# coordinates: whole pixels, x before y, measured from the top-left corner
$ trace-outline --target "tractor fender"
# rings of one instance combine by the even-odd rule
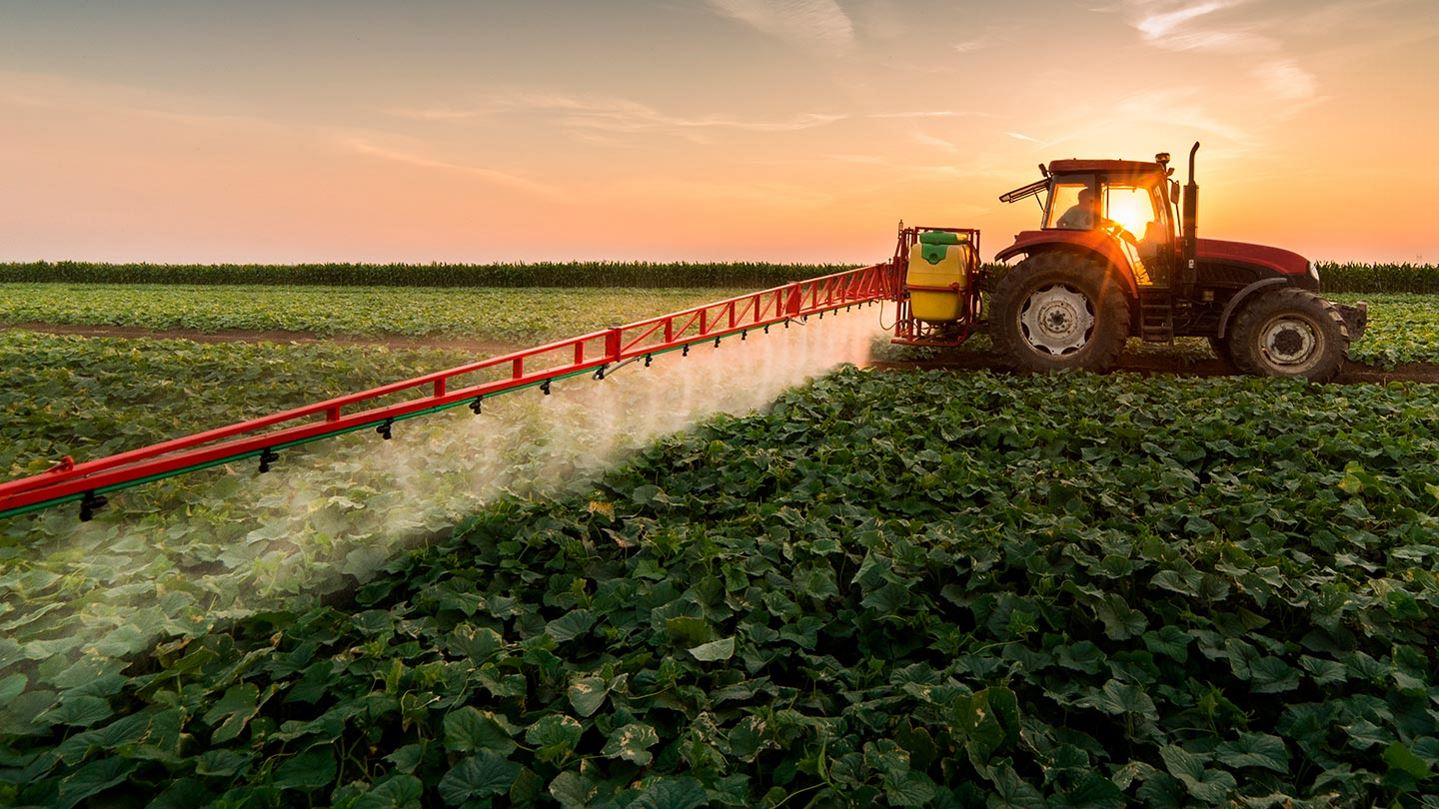
[[[1016,235],[1014,243],[996,254],[995,260],[1001,262],[1020,254],[1031,255],[1053,249],[1075,250],[1089,253],[1115,269],[1116,273],[1123,279],[1128,296],[1132,299],[1138,297],[1138,286],[1128,259],[1116,245],[1111,237],[1102,231],[1090,230],[1044,230],[1022,232]]]
[[[1217,336],[1222,339],[1226,337],[1227,327],[1231,318],[1245,300],[1261,290],[1278,285],[1289,285],[1288,279],[1283,277],[1272,277],[1256,281],[1244,287],[1227,302],[1220,315]]]

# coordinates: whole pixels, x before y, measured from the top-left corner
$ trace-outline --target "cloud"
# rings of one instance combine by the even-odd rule
[[[870,114],[866,117],[877,119],[939,118],[969,117],[978,113],[953,111],[949,110],[936,110],[922,111],[907,111]]]
[[[834,47],[847,47],[854,42],[854,26],[852,20],[834,0],[708,0],[710,6],[720,14],[748,25],[765,34],[789,41],[809,46]]]
[[[585,98],[555,94],[524,94],[510,96],[501,103],[505,105],[559,113],[566,124],[574,127],[621,133],[652,131],[682,132],[707,129],[715,129],[765,133],[788,132],[820,127],[845,119],[847,115],[828,113],[803,113],[784,120],[748,120],[720,115],[686,116],[667,114],[647,105],[625,99],[605,98]]]
[[[446,107],[424,108],[409,108],[397,107],[395,108],[384,108],[379,111],[387,115],[415,120],[428,121],[449,121],[475,118],[493,111],[489,109],[475,108],[452,108]]]
[[[738,205],[757,208],[810,209],[824,207],[834,203],[833,195],[810,186],[781,182],[729,182],[653,176],[635,178],[615,184],[611,190],[621,196],[650,200],[661,199],[709,205]]]
[[[344,137],[339,140],[342,147],[357,154],[416,167],[457,172],[497,185],[537,196],[555,199],[561,196],[554,187],[510,173],[494,169],[433,159],[417,153],[379,145],[361,137]]]
[[[1292,60],[1285,59],[1266,62],[1255,69],[1254,73],[1264,87],[1277,97],[1286,101],[1301,102],[1313,99],[1318,93],[1318,83],[1314,76],[1300,67]]]
[[[956,153],[960,151],[959,147],[954,143],[948,140],[934,136],[921,131],[911,132],[911,139],[918,143],[928,146],[934,147],[950,153]]]
[[[1004,133],[1009,137],[1014,139],[1039,144],[1043,143],[1038,139],[1022,133],[1012,131]]]
[[[1152,0],[1135,0],[1139,15],[1133,24],[1146,43],[1163,49],[1179,51],[1199,50],[1218,51],[1267,51],[1276,49],[1278,44],[1269,38],[1253,34],[1247,27],[1235,24],[1223,25],[1215,21],[1215,16],[1238,5],[1234,0],[1210,0],[1206,2],[1185,4]]]
[[[1165,121],[1174,128],[1196,130],[1214,134],[1240,147],[1248,147],[1255,141],[1249,132],[1215,117],[1203,103],[1204,94],[1199,88],[1173,88],[1136,94],[1122,99],[1117,105],[1117,109],[1123,116],[1137,120],[1153,117],[1155,110],[1162,110]]]
[[[1132,22],[1146,44],[1170,51],[1205,51],[1226,53],[1228,59],[1245,63],[1251,74],[1272,99],[1292,105],[1302,105],[1316,98],[1319,92],[1318,79],[1285,54],[1284,44],[1280,40],[1255,31],[1286,32],[1293,28],[1293,20],[1286,18],[1282,22],[1253,17],[1239,19],[1236,14],[1249,0],[1205,0],[1201,2],[1166,0],[1129,0],[1137,15]],[[1356,4],[1345,4],[1346,13],[1352,14],[1373,6],[1373,0],[1366,0]]]
[[[956,43],[951,46],[954,51],[960,53],[967,53],[979,50],[987,46],[986,42],[978,39],[974,39]]]

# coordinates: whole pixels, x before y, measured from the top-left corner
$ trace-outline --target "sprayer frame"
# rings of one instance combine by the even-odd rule
[[[900,289],[894,263],[883,263],[789,284],[575,337],[445,370],[82,463],[66,457],[48,472],[0,484],[0,519],[70,502],[81,502],[82,519],[90,519],[110,492],[247,458],[258,458],[262,473],[279,460],[279,451],[367,428],[377,428],[385,438],[397,422],[468,404],[478,415],[483,399],[536,386],[547,394],[553,381],[588,373],[600,380],[613,365],[695,346],[815,315],[896,298]],[[380,399],[406,393],[421,395],[398,403],[380,405]],[[502,374],[502,378],[477,381],[462,378],[485,371]]]
[[[923,232],[941,232],[958,234],[967,238],[971,247],[966,268],[966,282],[962,287],[957,284],[942,288],[911,286],[905,282],[900,284],[897,315],[892,343],[903,345],[944,348],[957,347],[966,341],[982,324],[982,293],[987,277],[980,259],[980,231],[976,229],[941,227],[904,227],[901,222],[895,254],[892,261],[896,279],[903,279],[908,266],[909,253]],[[912,288],[927,291],[953,291],[961,296],[962,317],[950,324],[932,324],[916,319],[912,313],[909,292]]]

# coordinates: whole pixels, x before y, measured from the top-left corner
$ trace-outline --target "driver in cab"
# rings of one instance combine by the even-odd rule
[[[1076,204],[1070,207],[1059,219],[1056,225],[1060,228],[1069,229],[1086,230],[1094,228],[1096,219],[1094,201],[1094,192],[1087,187],[1079,191]]]
[[[1131,244],[1138,244],[1138,239],[1117,222],[1101,217],[1097,214],[1093,189],[1085,188],[1079,191],[1076,204],[1070,207],[1057,221],[1056,226],[1064,229],[1087,230],[1102,226],[1111,230],[1118,236]]]

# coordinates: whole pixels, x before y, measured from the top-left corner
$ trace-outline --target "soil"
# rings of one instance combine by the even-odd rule
[[[1168,374],[1204,377],[1238,375],[1232,365],[1219,359],[1197,359],[1146,354],[1124,354],[1115,370],[1150,375]],[[1409,363],[1387,370],[1348,361],[1333,382],[1339,384],[1406,382],[1439,383],[1439,365],[1427,363]],[[879,370],[934,369],[961,371],[982,370],[1013,372],[1012,367],[996,354],[969,351],[952,353],[940,358],[909,362],[877,361],[870,363],[869,367]]]

